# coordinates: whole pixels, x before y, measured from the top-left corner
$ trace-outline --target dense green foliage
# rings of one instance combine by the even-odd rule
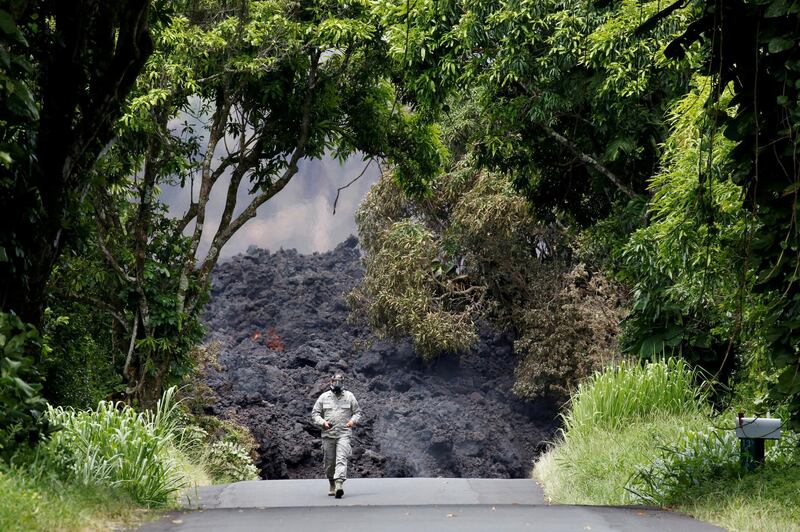
[[[666,142],[661,170],[649,180],[652,194],[648,207],[649,223],[632,234],[621,252],[621,274],[631,285],[635,294],[631,316],[627,319],[625,349],[645,358],[671,350],[706,368],[710,374],[724,371],[723,378],[728,376],[736,361],[736,356],[744,347],[737,328],[745,327],[752,344],[757,340],[758,298],[751,294],[752,274],[745,256],[746,238],[755,225],[741,203],[741,189],[729,180],[731,143],[708,132],[704,105],[710,94],[712,82],[710,78],[695,78],[695,88],[670,109],[672,132]],[[719,104],[719,112],[729,112],[728,98]],[[698,167],[709,174],[703,183],[697,177]]]
[[[122,114],[126,99],[153,46],[148,25],[149,0],[80,0],[69,2],[10,0],[0,8],[0,78],[2,82],[0,112],[0,259],[0,309],[16,313],[26,322],[39,328],[43,316],[47,281],[65,241],[70,240],[72,224],[88,188],[96,184],[92,170],[98,158],[114,137],[114,124]]]
[[[199,320],[207,295],[210,274],[228,240],[296,175],[299,161],[331,155],[344,159],[356,153],[393,163],[398,184],[408,192],[420,192],[439,170],[444,153],[434,126],[410,110],[411,98],[397,92],[391,82],[398,67],[381,35],[380,18],[370,3],[315,2],[301,6],[285,2],[252,1],[226,7],[226,2],[206,1],[176,5],[153,30],[155,52],[148,61],[116,126],[119,140],[100,160],[95,169],[98,182],[115,183],[90,190],[75,226],[84,238],[71,244],[51,277],[53,315],[69,318],[68,324],[55,328],[54,367],[88,356],[86,342],[74,341],[90,334],[96,347],[93,367],[98,368],[82,398],[74,390],[79,377],[61,376],[51,391],[52,400],[91,401],[110,395],[152,406],[163,389],[191,371],[191,350],[204,335]],[[163,186],[180,187],[192,198],[186,214],[172,219],[158,197]],[[206,209],[214,185],[224,186],[225,203],[218,227],[206,223]],[[243,203],[237,194],[242,186],[248,186],[251,195]]]
[[[700,43],[704,52],[698,71],[713,78],[713,87],[707,99],[704,136],[712,140],[704,150],[709,163],[697,165],[697,181],[701,187],[712,181],[719,161],[713,139],[721,134],[730,143],[727,147],[725,177],[742,187],[745,208],[749,211],[757,224],[745,247],[742,292],[749,289],[768,298],[770,303],[764,309],[763,337],[766,341],[766,359],[775,372],[769,387],[770,401],[791,401],[795,424],[800,422],[800,378],[800,339],[797,335],[798,315],[797,267],[800,249],[796,216],[799,173],[797,162],[798,129],[800,125],[800,76],[800,52],[797,45],[800,8],[796,4],[779,0],[743,0],[721,4],[711,1],[698,2],[694,18],[683,33],[664,50],[668,59],[683,60],[688,50]],[[672,8],[667,8],[639,28],[637,34],[645,34],[671,18]],[[731,108],[727,112],[723,104],[729,100]],[[747,277],[750,272],[754,277],[751,286]],[[708,218],[713,220],[713,212],[705,212]]]
[[[708,262],[723,261],[732,254],[741,268],[739,275],[738,307],[733,325],[713,324],[713,313],[722,310],[724,304],[711,311],[711,324],[703,323],[710,315],[705,309],[697,320],[691,311],[684,312],[684,328],[699,341],[698,350],[726,351],[719,367],[719,372],[725,373],[725,363],[731,364],[737,343],[752,336],[753,315],[760,315],[755,334],[764,345],[758,370],[769,375],[766,399],[769,403],[791,402],[794,423],[800,422],[800,381],[797,377],[800,364],[800,340],[797,336],[798,297],[797,293],[798,235],[796,220],[796,197],[800,175],[797,170],[797,131],[800,124],[800,109],[797,98],[799,61],[797,24],[800,19],[800,8],[785,1],[735,1],[719,7],[716,2],[698,2],[697,15],[684,32],[665,49],[666,57],[682,60],[688,48],[703,45],[703,62],[698,71],[711,77],[711,88],[705,105],[706,115],[700,136],[706,144],[701,151],[705,160],[696,166],[698,190],[711,192],[717,172],[742,188],[743,208],[751,214],[751,220],[739,213],[739,220],[753,225],[747,229],[747,237],[734,242],[721,241],[720,253],[713,253],[715,234],[709,232]],[[706,228],[716,224],[714,200],[708,199],[694,211],[707,220]],[[645,33],[670,17],[668,8],[640,28],[639,33]],[[715,345],[714,335],[727,331],[728,346]],[[745,360],[752,361],[754,348],[747,346]],[[728,202],[727,214],[735,214]]]
[[[186,481],[171,454],[177,430],[177,405],[173,402],[174,388],[166,393],[153,412],[136,412],[132,408],[102,401],[95,410],[87,411],[51,407],[47,414],[50,421],[60,427],[47,444],[47,459],[52,459],[54,469],[60,469],[68,482],[83,485],[107,485],[125,488],[138,503],[148,506],[162,506],[169,502],[176,492],[186,486]]]
[[[93,183],[92,167],[114,136],[113,127],[135,80],[152,49],[147,16],[150,2],[146,0],[56,2],[23,0],[11,0],[0,6],[0,311],[3,321],[21,319],[14,327],[28,332],[6,337],[15,351],[2,363],[22,367],[4,368],[3,375],[15,373],[0,414],[0,441],[11,431],[35,442],[41,405],[34,405],[43,372],[42,343],[38,340],[43,322],[50,273],[66,241],[72,238],[72,226],[87,190]]]
[[[34,327],[24,323],[14,314],[0,313],[0,382],[0,456],[7,457],[19,443],[35,444],[48,428],[48,422],[43,414],[47,406],[46,402],[40,397],[42,377],[40,369],[37,365],[42,356],[31,355],[31,346],[37,346],[40,352],[43,348],[40,336]]]
[[[30,455],[18,455],[14,462],[22,462],[19,471],[25,470],[34,478],[44,482],[48,480],[69,486],[104,487],[124,492],[135,502],[146,507],[164,507],[175,503],[178,494],[198,483],[250,480],[258,476],[250,454],[254,442],[246,429],[229,424],[221,426],[212,439],[185,410],[176,397],[176,388],[169,388],[152,411],[137,411],[123,404],[101,401],[92,411],[50,406],[45,414],[49,422],[58,428],[49,438],[31,449]]]
[[[800,424],[800,230],[798,226],[800,97],[800,4],[783,0],[602,1],[552,0],[307,0],[118,0],[11,0],[0,6],[0,455],[24,461],[32,447],[66,484],[104,485],[147,505],[165,505],[184,480],[173,468],[182,457],[205,463],[212,477],[230,480],[253,476],[252,439],[229,423],[200,415],[208,399],[201,375],[213,357],[197,346],[204,335],[200,320],[212,270],[228,240],[295,177],[302,159],[362,157],[378,161],[384,173],[357,213],[367,275],[349,300],[380,334],[410,338],[424,360],[474,346],[483,322],[513,334],[518,360],[514,392],[524,397],[573,395],[564,439],[545,469],[569,472],[574,482],[552,481],[564,501],[619,503],[636,500],[684,505],[710,498],[717,488],[738,502],[743,488],[760,482],[737,471],[729,433],[708,427],[707,406],[693,384],[698,381],[719,411],[736,407],[758,415],[776,411]],[[774,449],[763,473],[788,493],[797,486],[778,470],[798,471],[796,450]],[[170,385],[189,379],[188,414],[172,418],[157,401]],[[174,219],[159,199],[162,187],[181,188],[190,199],[187,212]],[[206,213],[214,186],[226,196],[219,224],[211,228]],[[597,369],[628,356],[653,360],[680,357],[646,366],[625,362],[599,375]],[[792,519],[780,495],[777,527]],[[153,410],[148,414],[111,401],[115,398]],[[47,438],[51,421],[62,429]],[[599,424],[615,431],[596,435]],[[0,481],[16,485],[13,472]],[[239,189],[250,190],[242,205]]]
[[[91,411],[49,406],[44,415],[58,430],[47,440],[39,443],[26,453],[17,453],[10,465],[0,465],[0,482],[4,495],[0,510],[0,527],[4,530],[68,530],[107,529],[120,519],[131,525],[143,517],[140,507],[159,508],[176,506],[180,493],[191,494],[196,485],[214,482],[231,482],[256,479],[257,471],[250,454],[254,446],[253,438],[245,428],[230,422],[198,420],[187,411],[184,398],[177,400],[175,388],[169,388],[152,411],[138,412],[125,404],[102,401]]]
[[[693,8],[680,9],[669,22],[644,36],[634,36],[634,30],[659,8],[659,2],[495,1],[453,1],[445,2],[415,2],[407,21],[408,37],[406,52],[409,64],[423,71],[412,80],[412,87],[428,86],[440,96],[437,102],[445,102],[442,95],[452,90],[469,90],[480,107],[480,120],[470,132],[480,164],[508,173],[533,206],[538,217],[545,219],[559,218],[584,225],[605,217],[616,199],[628,200],[645,191],[647,177],[657,169],[660,145],[666,132],[663,116],[672,98],[683,94],[688,81],[687,66],[696,61],[689,57],[683,62],[667,62],[659,52],[682,30]],[[445,105],[446,111],[456,106]]]
[[[739,441],[733,432],[712,430],[702,431],[688,431],[684,429],[679,432],[680,436],[674,444],[662,447],[660,455],[654,462],[638,469],[626,488],[640,501],[648,504],[661,505],[673,504],[680,499],[687,488],[703,483],[707,479],[736,477],[741,471]]]
[[[701,378],[716,384],[715,399],[721,404],[739,404],[761,414],[799,399],[800,344],[796,335],[798,244],[796,218],[797,170],[796,142],[797,7],[781,1],[737,2],[717,11],[713,2],[679,2],[667,7],[655,2],[466,2],[418,3],[408,16],[405,52],[416,69],[411,86],[427,86],[439,96],[424,100],[446,126],[456,123],[447,138],[457,166],[468,166],[485,179],[511,183],[529,202],[532,223],[561,233],[577,257],[632,291],[620,339],[622,352],[645,358],[676,354],[705,370]],[[366,243],[368,274],[362,301],[374,327],[416,338],[428,327],[428,344],[446,346],[446,333],[434,333],[450,321],[463,331],[465,306],[438,307],[431,313],[427,297],[400,297],[406,288],[391,271],[375,272],[368,264],[387,264],[407,247],[391,248],[390,229],[379,224],[388,247],[382,250],[374,227],[361,227]],[[540,316],[550,314],[558,326],[569,322],[549,311],[520,327],[534,340],[520,343],[525,353],[543,348],[551,360],[565,359],[563,351],[544,348],[549,337],[575,335],[567,326],[551,328]],[[406,265],[405,278],[421,280],[440,263],[442,250],[468,248],[471,236],[454,232],[444,245],[434,245]],[[498,247],[483,243],[492,264],[514,263],[516,248],[500,237]],[[499,282],[523,309],[531,297],[508,274]],[[415,223],[427,204],[419,200],[406,214]],[[368,198],[364,210],[379,212],[383,200]],[[570,353],[592,358],[586,347],[572,343]],[[460,340],[449,349],[463,348],[471,342],[469,335],[452,335]],[[531,388],[524,378],[518,379],[517,392]],[[469,281],[479,287],[483,282],[472,272]],[[428,222],[435,244],[439,228]],[[547,369],[538,366],[527,374],[542,375]],[[492,217],[500,223],[512,208]],[[790,408],[794,420],[800,413],[797,405]],[[504,311],[511,300],[498,298]],[[393,289],[398,300],[384,297]],[[442,217],[458,220],[445,209]],[[430,345],[420,350],[429,358]],[[489,205],[492,192],[482,196]],[[556,379],[570,373],[562,368]]]

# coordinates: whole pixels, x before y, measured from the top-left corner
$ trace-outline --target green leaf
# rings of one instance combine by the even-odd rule
[[[639,350],[639,356],[643,358],[648,358],[658,354],[664,351],[664,342],[661,334],[655,334],[646,338],[642,343]]]
[[[765,13],[765,18],[775,18],[780,17],[786,15],[788,11],[787,4],[786,0],[774,0],[767,9]]]
[[[18,390],[19,390],[28,397],[33,396],[35,390],[31,386],[24,381],[18,377],[14,377],[14,381]]]
[[[782,196],[787,196],[796,192],[800,189],[800,182],[795,182],[784,189],[782,193]]]
[[[10,56],[8,52],[4,46],[0,46],[0,66],[6,69],[10,68],[11,64],[11,60]]]
[[[11,15],[7,11],[0,9],[0,31],[10,36],[18,33],[17,27]]]
[[[778,389],[785,394],[794,394],[800,392],[800,379],[798,379],[795,371],[790,367],[781,374],[778,379]],[[789,361],[793,358],[791,355],[786,357]]]
[[[628,153],[634,148],[634,142],[629,138],[618,138],[611,141],[606,149],[605,158],[610,161],[616,161],[622,153]]]
[[[786,50],[791,49],[794,45],[794,39],[785,37],[775,37],[769,41],[768,45],[768,49],[770,53],[779,53]]]
[[[27,43],[24,37],[18,28],[11,14],[5,10],[0,9],[0,32],[4,33],[12,40],[21,44],[26,45]]]

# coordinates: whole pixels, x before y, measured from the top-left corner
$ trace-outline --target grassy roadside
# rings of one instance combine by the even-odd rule
[[[153,507],[140,503],[124,488],[105,485],[77,483],[72,479],[62,480],[58,475],[39,470],[35,471],[28,466],[20,468],[0,468],[0,531],[39,531],[72,530],[91,531],[129,528],[146,521],[158,518],[163,512],[177,507],[177,493],[185,493],[191,497],[197,487],[215,483],[207,472],[208,464],[194,462],[184,455],[178,455],[174,463],[176,472],[184,481],[185,487],[180,490],[165,504]]]
[[[160,515],[160,511],[176,508],[183,493],[191,497],[197,486],[256,478],[257,472],[249,452],[254,441],[247,430],[228,421],[192,417],[174,398],[175,390],[169,389],[154,411],[139,412],[118,403],[101,402],[96,409],[88,411],[49,407],[47,417],[59,430],[33,448],[19,451],[10,462],[0,462],[0,531],[105,530],[129,527]]]
[[[580,388],[572,400],[572,409],[565,414],[565,431],[552,449],[537,461],[532,474],[544,485],[546,496],[554,503],[619,505],[628,504],[650,504],[681,511],[730,530],[753,531],[800,531],[800,457],[792,434],[787,434],[786,443],[768,448],[767,463],[755,473],[745,473],[738,467],[738,444],[731,432],[718,428],[719,419],[712,420],[702,398],[690,385],[679,391],[690,380],[691,372],[677,363],[669,368],[660,362],[660,368],[625,367],[596,376]],[[658,392],[655,387],[636,389],[642,382],[650,380],[654,373],[660,373],[661,387],[678,373],[683,384],[674,386],[672,399]]]
[[[7,470],[0,472],[0,491],[2,498],[0,505],[0,530],[52,531],[57,530],[105,530],[132,526],[156,515],[153,511],[141,507],[122,489],[94,486],[84,486],[66,483],[54,478],[35,479],[23,471]]]

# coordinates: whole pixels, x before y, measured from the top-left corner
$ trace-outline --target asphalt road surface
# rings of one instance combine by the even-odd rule
[[[327,496],[328,480],[279,480],[242,482],[228,485],[205,487],[188,494],[184,511],[170,513],[160,520],[141,526],[140,531],[299,531],[373,532],[482,531],[649,531],[708,532],[722,530],[680,514],[639,507],[619,507],[547,505],[540,487],[532,480],[415,478],[389,479],[367,479],[349,479],[345,484],[345,496],[340,500]]]

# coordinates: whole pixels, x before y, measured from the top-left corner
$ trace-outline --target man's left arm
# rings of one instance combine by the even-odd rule
[[[362,416],[362,412],[357,400],[351,392],[351,409],[352,415],[348,423],[348,426],[352,427],[360,422]]]

